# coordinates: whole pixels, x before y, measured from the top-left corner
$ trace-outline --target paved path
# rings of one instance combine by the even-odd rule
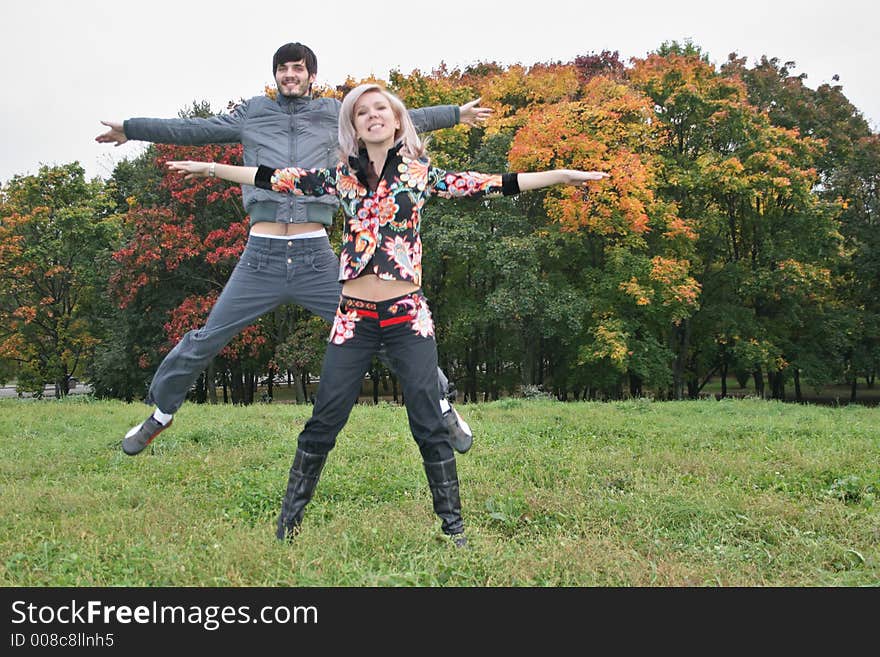
[[[0,398],[15,398],[19,396],[14,386],[7,386],[0,386]],[[78,384],[70,390],[70,394],[87,394],[92,391],[91,386],[87,384]],[[44,389],[44,398],[55,398],[55,390],[54,385],[47,385]],[[34,397],[32,393],[24,393],[20,396],[26,398]]]

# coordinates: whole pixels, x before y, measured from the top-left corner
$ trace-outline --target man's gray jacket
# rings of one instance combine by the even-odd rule
[[[293,166],[303,168],[334,167],[339,160],[338,143],[338,124],[341,102],[334,98],[288,97],[278,94],[277,100],[260,95],[240,104],[230,113],[207,118],[182,118],[172,119],[130,118],[123,123],[127,139],[179,145],[200,145],[220,143],[242,143],[244,165],[283,168]],[[334,196],[309,197],[275,192],[242,185],[243,204],[252,224],[258,221],[289,223],[316,222],[330,226],[337,202]],[[443,105],[409,111],[418,132],[425,132],[455,126],[460,120],[459,106]]]

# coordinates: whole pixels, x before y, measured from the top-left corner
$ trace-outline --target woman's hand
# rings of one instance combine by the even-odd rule
[[[207,177],[214,178],[244,185],[255,185],[255,178],[258,168],[224,164],[218,164],[214,162],[182,161],[168,161],[167,165],[170,170],[186,174],[185,179],[202,178]]]
[[[566,170],[560,170],[565,179],[562,184],[572,185],[587,186],[588,182],[601,180],[610,177],[610,174],[604,172],[594,171]]]
[[[587,183],[601,180],[610,176],[606,173],[597,171],[585,171],[561,169],[555,169],[550,171],[540,172],[519,173],[517,177],[518,185],[521,191],[526,191],[556,185],[570,185],[588,187]]]
[[[213,177],[213,172],[216,164],[212,162],[184,161],[168,161],[166,164],[170,170],[186,173],[185,179],[189,179],[206,177]]]

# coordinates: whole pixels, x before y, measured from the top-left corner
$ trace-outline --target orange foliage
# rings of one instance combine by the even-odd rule
[[[682,237],[688,240],[693,241],[698,238],[698,234],[690,223],[684,219],[675,216],[667,217],[667,229],[663,234],[669,239],[674,239]]]
[[[37,309],[32,306],[20,306],[11,313],[13,317],[22,319],[25,323],[29,323],[36,319],[37,315]]]
[[[737,77],[722,77],[717,74],[713,65],[693,55],[666,54],[662,56],[653,52],[644,59],[633,58],[633,66],[628,72],[628,79],[636,86],[646,90],[651,97],[659,100],[665,105],[675,104],[679,100],[688,95],[708,98],[725,99],[738,104],[746,104],[747,94],[745,83]]]
[[[528,68],[521,65],[510,66],[506,71],[483,80],[480,84],[479,93],[482,98],[482,104],[495,110],[496,117],[487,129],[489,134],[524,125],[529,119],[529,114],[536,104],[542,106],[576,100],[579,94],[579,83],[577,71],[572,65],[538,65]]]
[[[205,256],[205,260],[211,265],[215,265],[221,262],[231,262],[237,259],[244,250],[250,223],[249,218],[245,217],[241,222],[231,224],[228,229],[220,229],[213,231],[206,236],[204,244],[208,251]]]
[[[182,160],[211,161],[224,164],[242,165],[242,146],[218,145],[194,146],[180,146],[159,144],[155,146],[157,151],[156,164],[164,173],[161,186],[169,190],[173,199],[184,206],[195,207],[203,195],[207,203],[216,203],[224,200],[237,205],[242,192],[239,186],[231,185],[218,178],[199,178],[186,180],[184,176],[166,170],[167,161]]]
[[[698,306],[698,300],[701,289],[701,284],[689,274],[690,264],[687,260],[658,256],[654,256],[651,261],[652,267],[650,274],[651,280],[661,284],[661,293],[664,305],[674,307],[673,317],[678,319],[688,316],[691,310]]]
[[[620,282],[619,288],[626,294],[632,297],[636,300],[636,304],[641,306],[650,305],[655,292],[651,288],[646,288],[640,285],[637,278],[634,276],[628,281]]]
[[[183,262],[198,255],[200,241],[194,229],[192,218],[179,219],[167,208],[151,209],[133,209],[129,211],[128,220],[136,224],[135,235],[126,246],[112,254],[114,260],[125,265],[116,270],[110,277],[110,288],[114,290],[120,307],[124,308],[134,300],[140,289],[154,282],[153,278],[160,270],[173,271]]]
[[[28,343],[21,334],[14,333],[0,342],[0,358],[16,359],[28,351],[29,346]]]
[[[586,230],[601,235],[644,235],[652,230],[653,216],[665,223],[675,219],[668,207],[661,212],[653,191],[658,162],[652,151],[651,106],[646,98],[617,81],[603,77],[594,77],[582,89],[583,100],[533,108],[525,124],[517,133],[508,155],[513,169],[528,171],[562,168],[607,171],[612,177],[591,185],[590,193],[585,195],[578,190],[555,188],[547,192],[545,207],[548,215],[566,231]]]

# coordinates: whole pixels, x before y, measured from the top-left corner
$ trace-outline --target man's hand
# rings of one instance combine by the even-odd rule
[[[101,121],[102,124],[109,127],[111,129],[106,132],[97,136],[94,140],[100,143],[114,143],[117,147],[127,142],[128,140],[124,133],[123,124],[114,122]]]
[[[493,112],[492,108],[478,107],[481,97],[477,99],[460,106],[460,123],[472,126],[478,126],[483,124]]]

